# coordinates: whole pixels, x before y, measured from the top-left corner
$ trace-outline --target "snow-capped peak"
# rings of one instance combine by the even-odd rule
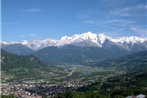
[[[18,43],[26,46],[35,50],[37,50],[45,47],[52,46],[62,46],[70,44],[75,45],[75,44],[79,46],[83,46],[81,45],[84,44],[84,46],[90,46],[103,47],[103,43],[107,40],[108,40],[114,43],[115,44],[122,46],[125,43],[129,44],[130,42],[131,44],[138,43],[142,43],[147,42],[147,38],[142,38],[134,36],[129,37],[113,38],[110,37],[105,35],[104,33],[95,34],[91,32],[85,32],[87,33],[80,34],[76,34],[72,36],[66,36],[60,37],[62,38],[58,40],[54,39],[51,39],[49,38],[45,40],[39,40],[29,41],[25,40],[21,42],[1,42],[1,46],[3,44],[7,45],[14,44]]]
[[[98,34],[98,40],[100,44],[103,44],[107,38],[108,39],[111,40],[111,38],[110,37],[103,34],[103,33],[99,33],[101,34]]]
[[[85,32],[87,33],[79,34],[79,36],[83,37],[96,38],[97,36],[97,35],[91,32]]]
[[[70,37],[66,36],[64,36],[59,40],[59,44],[57,45],[63,45],[73,43],[71,44],[75,43],[85,41],[97,42],[97,35],[91,32],[87,32],[87,33],[80,34],[76,34]]]
[[[27,40],[23,40],[21,43],[24,45],[27,45],[29,42]]]
[[[97,35],[91,32],[86,32],[88,33],[78,34],[75,35],[71,38],[77,39],[75,40],[79,41],[77,40],[82,41],[84,40],[85,41],[86,40],[93,41],[97,40]]]
[[[114,42],[125,43],[133,43],[131,44],[136,43],[138,43],[136,42],[142,43],[146,41],[147,41],[147,39],[134,36],[129,36],[131,37],[123,37],[115,39],[113,39]]]

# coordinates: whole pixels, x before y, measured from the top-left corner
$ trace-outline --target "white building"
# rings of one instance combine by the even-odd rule
[[[147,95],[140,94],[135,97],[137,98],[145,98],[146,96]]]

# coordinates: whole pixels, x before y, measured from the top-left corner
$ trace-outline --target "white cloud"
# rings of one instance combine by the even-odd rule
[[[145,12],[144,14],[140,13],[138,13],[139,11],[144,10],[144,11],[147,10],[147,5],[141,5],[143,4],[139,5],[130,7],[120,8],[119,8],[112,10],[109,12],[109,16],[110,15],[114,16],[112,15],[119,16],[132,16],[145,15]],[[137,13],[135,12],[138,11]]]
[[[95,21],[91,20],[87,20],[89,21],[84,21],[84,23],[93,24],[95,24]]]
[[[137,9],[147,9],[147,5],[139,5],[133,8]]]
[[[117,25],[127,25],[127,26],[137,23],[135,21],[126,19],[111,19],[106,22],[107,23]]]
[[[38,8],[29,8],[31,9],[26,9],[23,11],[28,12],[32,12],[33,13],[42,11],[42,9]]]
[[[138,27],[131,27],[130,29],[133,31],[137,33],[146,34],[147,36],[147,29],[142,28]]]
[[[112,28],[123,27],[128,27],[136,24],[136,22],[132,20],[124,19],[106,19],[101,21],[99,20],[94,20],[96,21],[92,20],[84,21],[84,23],[95,25],[103,27],[111,28],[110,27]]]
[[[147,5],[143,6],[147,9]]]
[[[106,25],[106,21],[102,20],[104,21],[98,21],[90,20],[86,20],[88,21],[84,21],[84,23],[92,25],[95,25],[99,27],[110,28],[112,29],[116,27],[110,27],[107,23]]]
[[[39,34],[35,33],[31,33],[29,34],[24,34],[19,37],[22,37],[24,38],[29,37],[39,37]]]

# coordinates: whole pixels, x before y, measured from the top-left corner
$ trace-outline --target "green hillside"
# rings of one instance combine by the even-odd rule
[[[32,69],[36,69],[37,67],[37,69],[42,67],[46,67],[47,65],[39,60],[39,59],[33,56],[20,56],[12,54],[9,53],[3,50],[1,50],[1,54],[2,64],[2,70],[5,71],[11,70],[17,68],[23,68]]]
[[[63,71],[62,73],[63,69],[64,68],[60,68],[55,66],[48,65],[45,63],[44,63],[37,58],[32,56],[19,56],[12,54],[5,52],[7,51],[1,50],[1,61],[2,77],[2,82],[16,82],[21,81],[19,82],[24,81],[33,81],[37,80],[42,81],[46,81],[44,80],[48,81],[52,80],[55,77],[59,77],[63,75],[65,75],[65,74]]]
[[[134,71],[139,69],[140,69],[140,70],[145,68],[143,67],[147,67],[146,64],[147,66],[147,51],[141,51],[143,52],[139,52],[135,53],[120,57],[120,58],[108,60],[105,60],[98,63],[93,64],[94,66],[113,67],[121,68],[121,70],[123,70],[128,71],[126,70],[130,71]]]
[[[52,46],[44,48],[34,53],[34,57],[35,56],[39,58],[43,61],[54,64],[76,64],[87,65],[92,63],[101,61],[107,59],[114,58],[124,55],[128,53],[125,49],[121,49],[118,47],[114,47],[109,49],[109,50],[104,48],[94,47],[80,47],[72,45],[65,45],[67,46],[59,47]],[[113,53],[112,51],[113,49]]]
[[[117,66],[116,68],[120,70],[120,69],[125,71],[124,72],[122,75],[120,75],[113,77],[108,78],[107,81],[106,81],[102,83],[97,82],[85,88],[84,86],[83,90],[98,90],[98,86],[101,89],[105,90],[119,88],[131,88],[135,87],[138,88],[147,87],[147,51],[142,51],[144,52],[140,52],[125,56],[118,59],[107,61],[109,62],[105,62],[105,63],[109,64],[109,68],[111,66]],[[101,83],[101,87],[99,86]]]

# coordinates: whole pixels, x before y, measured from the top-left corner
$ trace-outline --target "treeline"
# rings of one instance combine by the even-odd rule
[[[61,93],[53,97],[54,98],[112,98],[108,95],[103,95],[98,92],[84,92],[74,91],[70,91],[72,92],[65,93]],[[122,96],[122,98],[123,98],[123,97]]]
[[[1,95],[1,98],[16,98],[12,95]]]
[[[144,91],[140,89],[132,90],[134,89],[124,88],[122,89],[116,89],[109,92],[94,91],[84,92],[76,91],[72,91],[65,93],[61,93],[53,97],[54,98],[126,98],[128,96],[133,96],[131,95],[135,96],[141,94],[145,94],[146,96],[147,92],[147,91]]]

